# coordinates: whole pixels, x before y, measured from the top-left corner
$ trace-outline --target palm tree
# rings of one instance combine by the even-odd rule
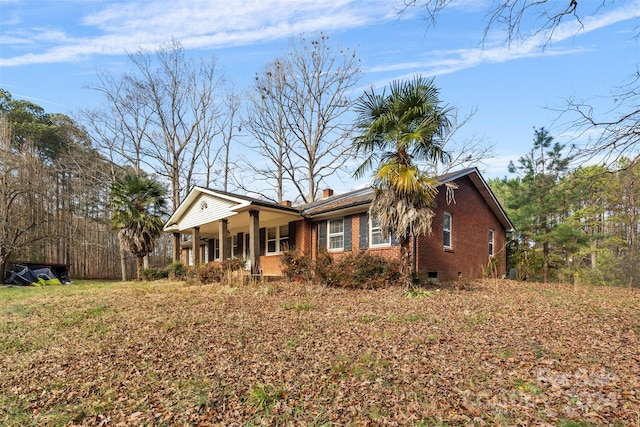
[[[441,106],[437,90],[432,80],[418,76],[410,81],[392,81],[389,94],[376,94],[372,89],[359,98],[356,103],[357,120],[356,125],[360,132],[353,142],[356,153],[366,158],[354,174],[361,178],[367,170],[374,169],[374,179],[373,186],[376,191],[370,209],[370,214],[378,219],[382,233],[386,235],[392,234],[399,239],[404,250],[408,249],[409,237],[431,232],[431,222],[434,214],[433,205],[439,182],[417,167],[419,163],[425,161],[446,161],[449,156],[442,148],[442,140],[451,123],[448,118],[449,108]]]
[[[161,234],[166,214],[166,189],[158,182],[144,174],[127,174],[121,179],[115,179],[111,186],[111,205],[113,212],[111,219],[112,228],[118,231],[118,238],[122,248],[126,248],[136,257],[137,277],[139,281],[143,265],[143,258],[155,249],[157,239]]]

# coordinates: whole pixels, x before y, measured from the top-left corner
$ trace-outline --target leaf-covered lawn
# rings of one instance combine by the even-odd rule
[[[488,281],[475,283],[469,289],[433,288],[407,299],[401,289],[355,291],[285,283],[248,285],[235,288],[215,285],[193,286],[168,282],[61,286],[53,288],[0,289],[0,425],[404,425],[640,425],[640,293],[636,290]]]

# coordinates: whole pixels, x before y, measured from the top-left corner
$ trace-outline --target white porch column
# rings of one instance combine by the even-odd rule
[[[192,247],[194,266],[196,266],[200,264],[200,236],[199,227],[194,227],[192,230]]]
[[[251,273],[255,275],[260,274],[259,257],[260,252],[259,231],[259,210],[252,210],[248,212],[250,216],[249,227],[249,257],[251,268]]]
[[[221,261],[225,261],[230,259],[230,246],[228,238],[228,219],[223,219],[219,221],[219,243],[220,257]]]
[[[181,240],[181,233],[177,232],[173,234],[173,262],[177,262],[181,261],[181,246],[180,248]]]

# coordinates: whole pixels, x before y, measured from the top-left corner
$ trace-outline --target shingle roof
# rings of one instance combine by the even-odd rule
[[[318,200],[299,206],[300,211],[304,215],[316,215],[322,213],[366,204],[372,201],[373,195],[373,189],[369,187],[353,191],[352,191],[324,199]]]
[[[312,202],[299,206],[303,215],[316,215],[337,210],[368,204],[373,199],[374,191],[370,186],[366,188],[352,191]],[[475,167],[444,174],[436,177],[436,180],[443,184],[459,178],[477,170]]]

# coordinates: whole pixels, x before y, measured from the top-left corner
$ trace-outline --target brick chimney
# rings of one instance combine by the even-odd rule
[[[280,202],[280,205],[288,207],[292,207],[292,201],[288,200],[285,200]]]
[[[334,192],[333,191],[332,189],[324,189],[323,192],[323,198],[327,198],[332,196]]]

